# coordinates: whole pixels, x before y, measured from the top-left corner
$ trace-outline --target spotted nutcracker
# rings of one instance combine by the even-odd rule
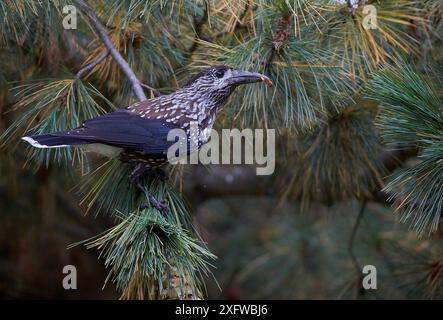
[[[205,69],[191,79],[185,86],[170,94],[146,100],[98,117],[85,121],[81,126],[69,131],[28,136],[21,138],[37,148],[53,148],[66,147],[74,145],[85,145],[87,150],[94,151],[112,157],[118,156],[121,161],[133,163],[134,167],[130,178],[139,188],[140,178],[150,169],[158,167],[166,163],[168,148],[175,142],[166,140],[169,130],[176,129],[184,129],[187,133],[189,142],[190,123],[194,121],[198,123],[199,135],[193,143],[200,146],[208,141],[217,111],[226,101],[235,88],[239,85],[248,83],[263,82],[271,86],[271,79],[259,73],[236,70],[227,66],[221,65]]]

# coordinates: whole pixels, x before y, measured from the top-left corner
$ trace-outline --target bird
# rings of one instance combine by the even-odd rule
[[[226,65],[219,65],[206,68],[194,76],[182,87],[172,93],[145,100],[97,117],[85,121],[78,127],[67,131],[26,136],[21,138],[36,148],[58,148],[74,146],[83,146],[86,150],[96,152],[111,157],[116,157],[123,162],[131,163],[133,167],[129,179],[141,190],[145,190],[141,184],[142,177],[148,172],[152,172],[156,168],[160,168],[168,163],[167,154],[168,149],[174,142],[167,139],[169,130],[180,129],[185,130],[189,144],[192,138],[194,145],[199,147],[208,142],[217,112],[225,103],[233,91],[240,85],[261,82],[272,87],[272,81],[266,76],[261,73],[239,70]],[[147,195],[151,206],[164,208],[164,204],[151,196]],[[195,137],[190,134],[191,122],[197,123],[200,134]]]

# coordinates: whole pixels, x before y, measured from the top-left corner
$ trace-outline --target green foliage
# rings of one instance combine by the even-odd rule
[[[402,169],[395,173],[389,180],[385,189],[391,195],[391,199],[394,200],[397,207],[402,212],[402,220],[409,223],[413,229],[420,233],[430,233],[436,231],[440,222],[443,208],[443,196],[441,192],[443,185],[443,135],[440,141],[433,144],[430,148],[426,148],[423,153],[419,158],[419,162],[409,168]]]
[[[109,160],[102,163],[94,169],[86,168],[91,171],[83,175],[81,182],[77,187],[78,193],[83,196],[80,204],[86,207],[87,211],[94,210],[96,214],[103,210],[113,214],[120,212],[130,213],[140,207],[142,200],[141,195],[133,184],[129,182],[128,178],[132,168],[127,164],[123,164],[116,160]]]
[[[395,67],[387,66],[377,73],[370,82],[367,89],[370,96],[377,100],[382,104],[378,121],[379,126],[385,141],[389,143],[396,143],[406,147],[412,145],[419,147],[424,147],[428,142],[438,138],[443,128],[442,104],[435,87],[429,80],[419,75],[413,66],[403,61],[397,61],[401,67]]]
[[[373,124],[374,112],[370,103],[360,101],[359,105],[351,105],[339,112],[330,112],[322,124],[310,133],[297,137],[289,147],[290,161],[286,166],[298,169],[286,174],[282,180],[282,185],[284,190],[284,197],[289,197],[299,199],[305,204],[317,201],[331,204],[338,200],[345,200],[351,198],[364,199],[371,198],[372,193],[381,182],[384,169],[378,158],[381,150],[378,135]]]
[[[369,203],[355,238],[355,253],[361,265],[374,265],[377,269],[377,290],[356,290],[361,284],[361,270],[357,273],[349,255],[349,239],[360,205],[355,201],[328,206],[314,204],[308,209],[303,209],[296,203],[286,203],[275,212],[272,199],[264,197],[231,196],[220,199],[212,199],[205,204],[205,210],[210,214],[202,214],[198,217],[211,232],[213,240],[209,242],[210,249],[217,254],[219,267],[214,271],[222,290],[208,282],[208,289],[210,296],[216,298],[289,299],[428,299],[434,286],[435,291],[434,299],[442,299],[441,293],[443,276],[441,272],[441,238],[419,239],[403,225],[397,223],[390,209],[382,204]],[[237,224],[232,224],[232,220],[237,220]]]
[[[35,15],[40,7],[40,3],[35,1],[29,0],[17,2],[3,1],[0,4],[0,44],[5,44],[11,41],[18,41],[27,29],[27,22],[30,16]]]
[[[107,6],[103,10],[106,15],[108,15],[108,23],[115,20],[119,21],[119,28],[126,29],[131,22],[138,21],[142,21],[154,28],[156,23],[160,23],[160,25],[165,22],[164,17],[167,16],[173,24],[169,24],[172,26],[180,22],[177,20],[192,15],[202,15],[203,11],[203,4],[207,2],[207,0],[201,0],[193,1],[187,0],[183,1],[161,0],[146,1],[144,0],[127,0],[123,1],[115,0],[111,0],[106,2]]]
[[[366,5],[366,1],[361,1],[357,8],[349,9],[346,3],[329,6],[323,13],[323,19],[319,19],[320,29],[326,32],[320,35],[320,39],[327,48],[337,51],[341,56],[342,63],[350,63],[350,73],[365,78],[371,72],[376,70],[382,64],[387,62],[392,56],[393,52],[398,51],[410,54],[418,54],[416,41],[408,32],[415,24],[423,20],[422,15],[423,2],[408,0],[382,1],[373,1],[369,3],[376,11],[376,27],[372,29],[366,29],[363,24],[369,13],[364,11]]]
[[[181,226],[179,221],[169,222],[156,210],[151,208],[129,214],[120,214],[121,222],[103,234],[83,242],[88,248],[97,248],[105,258],[105,265],[111,269],[106,282],[110,280],[116,283],[118,290],[122,293],[122,297],[128,299],[142,299],[146,298],[155,299],[178,299],[201,298],[203,293],[196,277],[202,273],[208,274],[209,270],[208,258],[216,258],[200,242],[191,237],[185,229]]]
[[[235,67],[264,73],[273,80],[274,88],[256,85],[239,88],[217,120],[228,126],[278,129],[277,161],[281,166],[277,180],[282,186],[283,199],[301,201],[303,211],[308,203],[322,202],[329,205],[354,198],[367,202],[384,185],[406,221],[418,232],[435,231],[439,223],[443,204],[443,117],[440,90],[438,66],[442,65],[441,44],[441,1],[390,0],[369,2],[377,8],[377,29],[364,29],[364,0],[354,9],[343,1],[317,0],[215,0],[183,1],[161,0],[88,1],[104,25],[115,48],[129,64],[143,84],[148,97],[155,94],[174,91],[193,72],[210,65],[223,63]],[[0,111],[7,111],[8,119],[0,117],[1,143],[5,150],[13,151],[22,135],[61,131],[77,127],[85,120],[134,102],[133,86],[110,55],[81,77],[75,75],[80,69],[96,61],[106,50],[86,15],[81,13],[77,30],[64,30],[62,7],[76,0],[0,1]],[[209,262],[213,257],[195,232],[187,204],[172,181],[145,178],[144,185],[149,194],[167,201],[171,210],[166,216],[153,208],[139,210],[146,198],[127,180],[132,167],[115,159],[101,162],[80,148],[44,150],[30,148],[26,160],[35,164],[70,164],[84,175],[77,187],[87,211],[109,215],[118,224],[104,233],[83,243],[101,250],[110,273],[107,281],[115,282],[123,298],[200,298],[204,296],[201,275],[209,272]],[[257,267],[267,274],[279,267],[283,271],[265,286],[265,293],[272,294],[285,282],[294,285],[308,241],[316,235],[293,232],[294,226],[283,222],[276,228],[282,231],[266,246],[251,246],[254,255],[241,254],[242,279],[248,278]],[[418,148],[419,156],[406,164],[387,179],[379,156],[383,148],[379,140],[379,133],[385,142],[404,148]],[[416,71],[424,66],[433,71],[432,80]],[[411,64],[398,59],[399,53],[410,57]],[[233,253],[245,238],[233,240]],[[363,98],[366,93],[381,106],[376,106]],[[15,90],[8,92],[12,80],[19,80]]]
[[[408,298],[417,299],[433,299],[437,300],[443,298],[443,276],[442,278],[443,264],[441,246],[441,240],[433,242],[425,241],[425,245],[420,244],[423,240],[419,242],[415,239],[406,243],[392,243],[389,249],[392,263],[391,267],[392,271],[392,278],[397,284],[398,289],[406,293]]]
[[[120,216],[126,213],[128,214],[137,210],[140,206],[146,202],[145,198],[129,180],[129,176],[134,167],[126,163],[122,163],[116,159],[111,159],[99,164],[95,169],[83,175],[82,179],[77,187],[77,189],[83,198],[80,204],[85,205],[88,211],[93,210],[97,213],[102,212],[119,213]],[[177,190],[167,181],[162,181],[152,177],[146,177],[143,182],[150,194],[155,196],[159,199],[166,199],[171,205],[170,217],[175,219],[175,223],[182,225],[188,229],[192,227],[187,205]]]
[[[164,216],[154,208],[139,209],[147,200],[134,185],[128,182],[132,167],[117,160],[108,160],[90,173],[85,175],[79,186],[80,192],[84,194],[82,204],[98,213],[104,211],[112,213],[121,222],[103,234],[83,242],[88,248],[97,247],[105,258],[105,265],[110,268],[109,279],[115,282],[123,298],[130,299],[167,299],[201,298],[203,294],[199,277],[200,273],[209,274],[208,259],[216,258],[205,247],[201,241],[195,239],[190,233],[193,229],[189,211],[185,201],[177,190],[167,182],[147,176],[143,184],[149,194],[157,199],[163,199],[167,201],[170,210]]]
[[[67,79],[58,80],[44,80],[17,87],[17,94],[20,98],[14,107],[15,110],[20,110],[22,113],[21,117],[2,134],[1,139],[3,145],[16,141],[20,137],[27,134],[39,134],[47,132],[58,132],[72,129],[80,125],[83,121],[97,116],[105,112],[102,106],[105,102],[109,106],[113,106],[99,91],[90,84],[85,84],[79,79]],[[81,154],[67,148],[49,150],[45,150],[28,147],[29,153],[29,160],[34,160],[38,163],[48,166],[51,161],[55,160],[60,163],[68,163],[75,158],[81,161]]]
[[[354,85],[347,74],[346,69],[334,63],[337,57],[331,51],[315,49],[313,42],[302,41],[292,38],[287,40],[279,52],[274,52],[270,30],[266,30],[262,36],[250,40],[229,48],[218,46],[214,48],[218,51],[214,58],[223,60],[226,64],[243,69],[251,69],[267,73],[274,82],[274,87],[270,89],[264,89],[256,86],[252,86],[240,89],[241,93],[232,99],[232,112],[236,112],[235,117],[241,119],[241,125],[245,127],[263,126],[278,128],[286,128],[296,131],[312,128],[318,121],[319,114],[324,113],[326,109],[338,109],[347,103],[355,90]],[[271,54],[273,61],[268,61]]]
[[[368,88],[369,94],[381,103],[381,108],[377,123],[380,128],[383,139],[387,142],[396,143],[401,147],[417,147],[420,151],[418,162],[395,173],[389,180],[385,188],[391,195],[398,209],[404,208],[402,217],[404,221],[410,222],[411,226],[420,233],[435,231],[439,225],[440,217],[442,213],[443,195],[441,191],[443,187],[443,148],[443,122],[442,103],[433,84],[430,80],[420,75],[410,64],[404,62],[398,67],[386,67],[375,75]]]
[[[69,36],[65,31],[61,22],[63,18],[62,8],[66,5],[72,4],[72,1],[66,0],[37,1],[31,0],[21,0],[19,1],[2,1],[0,4],[0,46],[19,45],[26,53],[37,55],[42,59],[41,64],[47,64],[56,65],[66,58],[63,54],[64,49],[68,48],[76,43],[78,39],[74,36]]]

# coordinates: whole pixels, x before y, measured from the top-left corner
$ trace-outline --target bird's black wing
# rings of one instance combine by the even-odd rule
[[[131,113],[126,109],[118,109],[117,111],[86,121],[79,127],[73,130],[66,132],[64,136],[74,137],[78,138],[89,143],[101,143],[122,148],[129,150],[144,152],[150,154],[155,154],[166,153],[168,149],[175,141],[167,141],[167,135],[170,130],[179,128],[176,124],[169,123],[162,119],[147,119]]]

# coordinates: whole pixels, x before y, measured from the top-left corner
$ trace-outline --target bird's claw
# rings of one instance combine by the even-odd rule
[[[144,175],[146,174],[147,168],[143,166],[144,165],[140,163],[136,165],[131,173],[130,172],[129,178],[132,184],[133,184],[139,187],[141,183],[141,181]]]
[[[164,171],[160,169],[153,170],[149,170],[142,164],[137,164],[134,169],[129,176],[131,183],[137,187],[146,197],[147,201],[141,204],[140,207],[141,210],[153,207],[159,211],[165,217],[170,210],[168,203],[164,200],[159,201],[154,197],[150,195],[147,190],[143,185],[142,180],[145,175],[149,174],[149,177],[165,181],[167,177]]]
[[[160,201],[155,198],[156,197],[150,196],[148,197],[148,201],[145,202],[140,205],[140,209],[145,209],[150,208],[152,207],[156,209],[164,216],[168,215],[167,214],[170,210],[169,206],[166,200],[162,200]]]

